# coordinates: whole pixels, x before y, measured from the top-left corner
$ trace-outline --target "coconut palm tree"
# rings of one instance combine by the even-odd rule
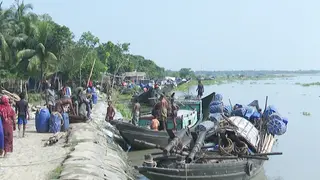
[[[0,4],[0,61],[3,66],[6,63],[10,60],[10,49],[7,42],[6,37],[9,35],[10,31],[10,27],[11,21],[10,16],[11,18],[12,13],[11,9],[4,10],[1,6],[2,5],[2,1]]]
[[[46,21],[39,21],[37,25],[37,30],[35,35],[35,39],[36,39],[38,43],[34,48],[30,49],[26,49],[22,50],[17,53],[17,57],[19,61],[20,62],[26,59],[28,60],[28,64],[27,68],[28,70],[36,73],[40,65],[40,75],[42,80],[44,76],[45,75],[49,75],[53,74],[56,70],[58,60],[57,62],[57,57],[51,52],[46,48],[47,39],[51,32],[50,22]]]

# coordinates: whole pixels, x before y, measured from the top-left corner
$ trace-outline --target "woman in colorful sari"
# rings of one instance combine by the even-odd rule
[[[13,151],[13,132],[15,129],[15,113],[9,103],[9,98],[6,96],[2,96],[0,99],[0,116],[2,120],[3,129],[4,139],[4,152],[5,154]]]

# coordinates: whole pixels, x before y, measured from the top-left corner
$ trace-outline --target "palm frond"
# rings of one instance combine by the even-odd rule
[[[9,61],[10,55],[10,49],[8,45],[4,36],[0,33],[0,53],[1,51],[0,61],[4,61],[5,62]]]
[[[19,62],[23,59],[29,59],[35,56],[36,55],[36,51],[32,49],[26,49],[19,51],[16,56],[17,56],[18,62]]]
[[[45,53],[46,49],[45,46],[41,43],[40,42],[37,46],[37,52],[41,54],[43,56],[45,56],[46,52]]]
[[[34,56],[33,57],[29,59],[28,67],[28,71],[38,71],[39,68],[41,63],[41,60],[39,56],[36,55]]]

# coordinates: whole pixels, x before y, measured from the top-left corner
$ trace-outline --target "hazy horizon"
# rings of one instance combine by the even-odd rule
[[[196,71],[219,71],[248,69],[265,70],[279,69],[284,70],[313,70],[320,69],[320,63],[316,63],[320,56],[320,23],[319,19],[320,13],[318,9],[320,1],[311,0],[303,1],[294,0],[290,1],[248,1],[212,1],[208,0],[196,1],[177,0],[173,1],[164,0],[160,2],[141,0],[131,1],[127,0],[109,1],[96,0],[89,3],[72,0],[65,1],[59,0],[25,0],[25,3],[30,3],[34,5],[34,12],[42,14],[47,12],[57,23],[68,26],[78,39],[83,32],[90,31],[103,42],[111,41],[120,43],[127,42],[131,43],[130,53],[140,55],[152,60],[157,64],[167,69],[176,70],[183,68],[191,68]],[[8,8],[15,0],[5,0],[3,6]]]

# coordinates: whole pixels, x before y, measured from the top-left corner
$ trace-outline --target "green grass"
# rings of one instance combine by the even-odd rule
[[[121,103],[115,103],[115,106],[116,110],[120,112],[124,119],[131,119],[131,110],[129,106],[129,104]]]
[[[27,99],[29,103],[33,103],[40,102],[42,99],[43,101],[43,98],[41,94],[37,93],[28,93],[28,95]]]
[[[305,87],[314,86],[320,86],[320,82],[314,82],[310,83],[295,83],[296,85],[300,85]]]
[[[270,75],[265,75],[267,76],[248,77],[217,77],[216,79],[210,80],[202,80],[202,84],[206,86],[213,85],[218,85],[230,83],[238,81],[240,81],[240,83],[243,83],[244,81],[251,80],[267,80],[281,77],[281,78],[286,77],[288,76]],[[198,82],[197,80],[193,80],[188,83],[183,84],[174,89],[177,91],[188,91],[189,88],[198,84]],[[252,82],[249,84],[254,84],[257,82]]]
[[[118,90],[114,89],[111,96],[114,106],[118,112],[120,112],[124,119],[131,119],[131,111],[130,104],[132,96],[131,94],[120,94],[120,92]]]
[[[47,178],[51,180],[55,180],[59,179],[60,176],[63,169],[62,165],[60,165],[54,169],[49,175],[49,178]]]

